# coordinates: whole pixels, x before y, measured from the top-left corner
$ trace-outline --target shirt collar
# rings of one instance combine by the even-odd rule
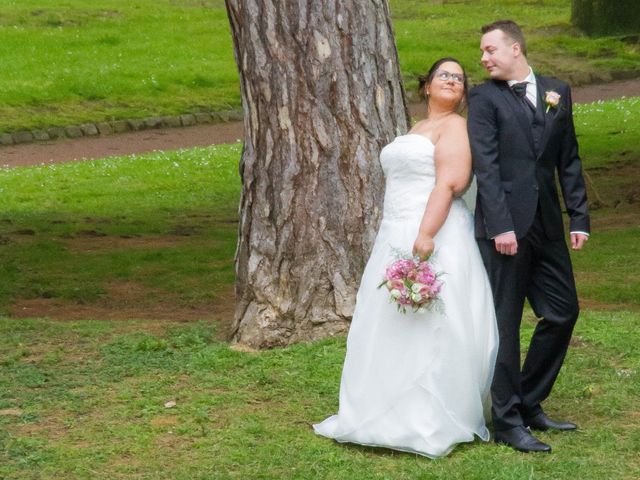
[[[507,83],[509,87],[512,87],[514,84],[519,83],[526,82],[531,84],[536,85],[536,78],[530,66],[529,68],[529,73],[525,79],[521,81],[515,80],[508,80]]]

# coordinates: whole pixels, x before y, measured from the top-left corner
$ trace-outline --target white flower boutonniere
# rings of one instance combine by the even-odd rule
[[[546,113],[548,112],[550,108],[556,108],[558,105],[561,97],[557,92],[553,91],[546,91],[545,94],[546,111],[544,112]]]

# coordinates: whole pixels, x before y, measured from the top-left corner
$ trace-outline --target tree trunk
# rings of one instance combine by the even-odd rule
[[[609,34],[640,33],[640,2],[637,0],[572,0],[572,23],[579,28],[589,34],[596,34],[605,35]]]
[[[311,340],[345,331],[353,312],[356,289],[378,227],[384,190],[382,172],[378,160],[380,149],[395,136],[408,130],[409,118],[386,0],[350,0],[317,2],[313,0],[226,0],[239,72],[244,113],[245,141],[240,167],[242,182],[239,234],[236,258],[236,304],[234,340],[259,349]]]

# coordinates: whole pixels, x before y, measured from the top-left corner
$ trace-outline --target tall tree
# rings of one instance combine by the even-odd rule
[[[239,72],[244,113],[245,141],[240,167],[242,182],[239,235],[236,257],[236,306],[234,340],[256,347],[264,348],[319,338],[345,331],[352,315],[357,285],[378,228],[383,192],[383,178],[378,158],[381,147],[395,136],[408,130],[409,121],[398,59],[386,0],[335,0],[319,2],[314,0],[226,0]]]
[[[572,0],[572,23],[589,34],[607,34],[640,33],[640,1],[636,0]]]

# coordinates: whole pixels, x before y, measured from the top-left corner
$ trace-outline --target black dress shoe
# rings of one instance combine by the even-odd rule
[[[524,420],[525,425],[533,430],[544,431],[548,430],[571,431],[577,429],[577,425],[570,422],[563,422],[555,421],[547,417],[545,413],[542,412],[532,417]]]
[[[520,426],[507,430],[494,432],[494,441],[499,444],[504,444],[522,452],[551,452],[551,447],[535,438],[524,426]]]

